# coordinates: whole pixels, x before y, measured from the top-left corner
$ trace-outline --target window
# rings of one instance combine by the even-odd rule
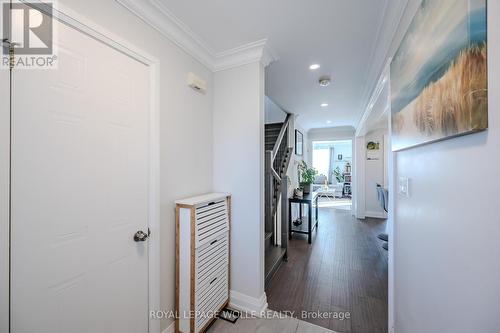
[[[330,184],[336,181],[332,181],[334,177],[333,172],[337,167],[343,174],[346,170],[346,166],[348,163],[352,165],[352,140],[343,140],[341,141],[313,141],[312,165],[318,172],[320,174],[327,176]]]

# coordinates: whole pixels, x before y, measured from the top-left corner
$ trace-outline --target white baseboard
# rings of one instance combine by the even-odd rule
[[[385,212],[369,211],[365,211],[365,217],[376,218],[386,219],[387,218],[387,214]]]
[[[354,214],[354,215],[357,219],[361,219],[363,220],[367,217],[363,214]]]
[[[161,332],[163,333],[175,333],[175,321],[173,322],[166,328]]]
[[[230,301],[229,306],[234,309],[246,312],[252,313],[258,316],[260,314],[266,311],[268,306],[266,294],[264,292],[260,298],[255,298],[238,292],[231,289],[230,294]]]
[[[267,297],[265,293],[259,298],[255,298],[232,290],[230,292],[230,298],[229,307],[233,308],[233,309],[250,313],[258,316],[266,311],[268,306]],[[161,333],[175,333],[175,320],[166,328]]]

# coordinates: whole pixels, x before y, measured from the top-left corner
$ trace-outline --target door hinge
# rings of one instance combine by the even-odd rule
[[[8,51],[9,61],[9,69],[13,69],[15,65],[15,45],[16,47],[17,43],[12,42],[8,39],[3,39],[2,42],[2,46],[6,45],[7,48],[8,46],[9,53]]]

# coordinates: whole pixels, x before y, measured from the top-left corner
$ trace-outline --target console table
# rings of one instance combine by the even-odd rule
[[[318,197],[319,197],[317,192],[310,192],[312,193],[306,194],[302,197],[295,197],[289,198],[289,229],[289,239],[293,238],[292,237],[292,233],[307,234],[308,236],[308,243],[311,244],[312,240],[312,233],[318,226]],[[303,222],[300,226],[294,226],[292,222],[292,204],[299,204],[299,217],[302,221],[302,205],[304,204],[308,206],[308,222],[306,226]],[[315,206],[315,215],[313,221],[313,206]]]

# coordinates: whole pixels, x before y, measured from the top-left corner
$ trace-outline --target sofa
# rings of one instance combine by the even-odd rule
[[[327,181],[328,179],[324,174],[317,175],[313,184],[313,191],[320,191],[325,188],[325,181],[328,187],[327,191],[330,190],[335,190],[335,196],[338,197],[342,197],[343,193],[343,183],[338,183],[335,178],[336,177],[332,177],[334,182],[333,184]]]

